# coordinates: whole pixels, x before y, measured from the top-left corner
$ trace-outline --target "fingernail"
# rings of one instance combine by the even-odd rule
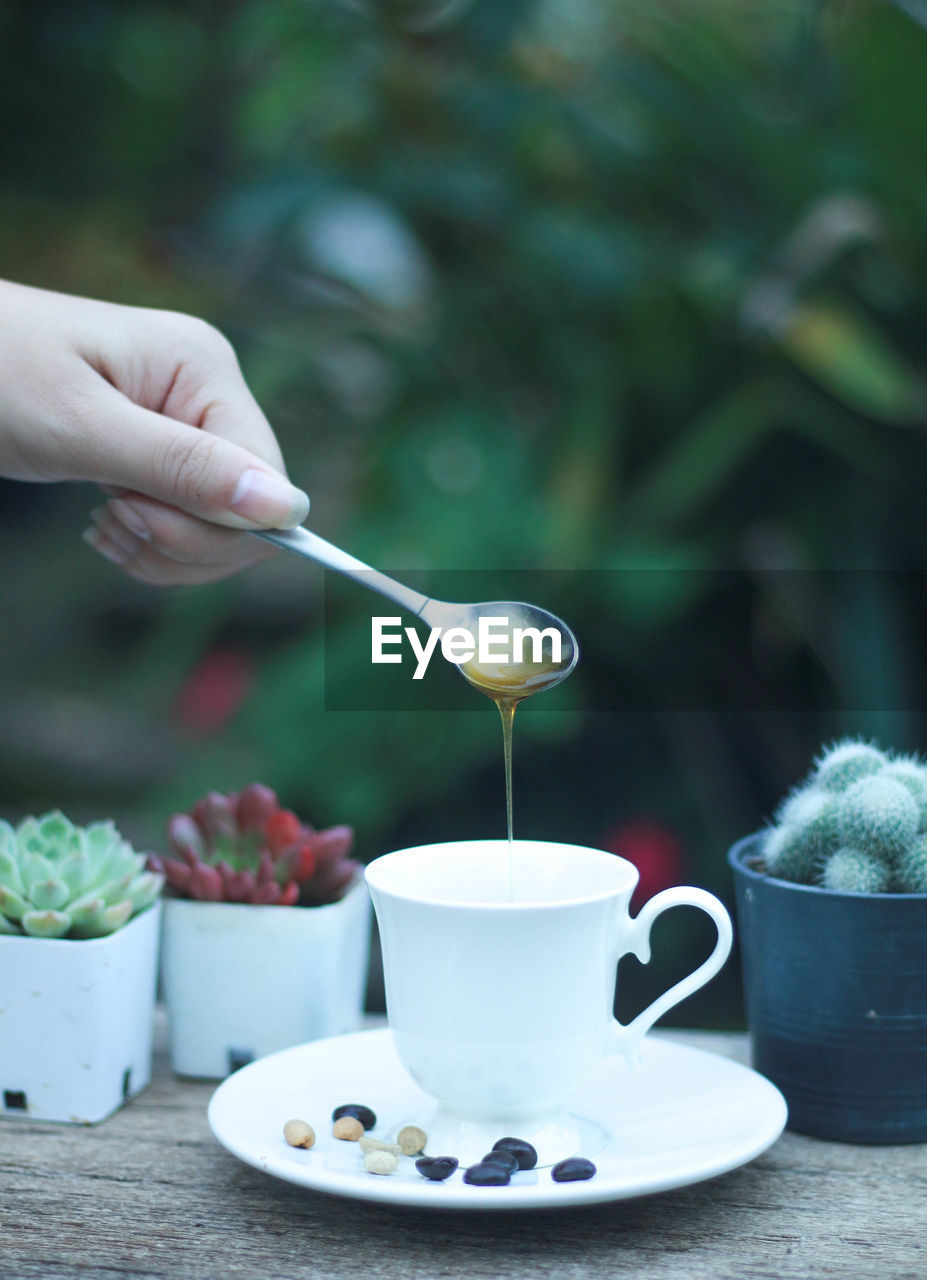
[[[137,537],[145,541],[151,541],[151,531],[142,516],[123,499],[115,499],[107,504],[109,511],[113,517],[129,530]]]
[[[141,545],[141,540],[132,533],[128,529],[113,518],[104,506],[91,511],[90,516],[102,537],[121,549],[129,559],[134,558],[139,552]]]
[[[113,563],[121,567],[127,563],[132,557],[115,544],[94,526],[85,530],[80,537],[97,552]]]
[[[284,477],[255,469],[248,469],[240,477],[230,503],[231,510],[260,527],[290,528],[302,523],[308,514],[310,503],[307,495],[289,483]]]

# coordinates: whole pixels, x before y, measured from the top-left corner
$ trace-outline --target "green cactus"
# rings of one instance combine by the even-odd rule
[[[864,778],[879,773],[887,763],[887,757],[876,746],[853,739],[844,739],[825,750],[815,763],[815,768],[810,780],[811,784],[832,792],[843,792],[854,783]]]
[[[927,893],[927,766],[918,757],[883,753],[876,745],[846,738],[821,754],[805,781],[784,799],[775,814],[775,824],[763,834],[761,848],[768,872],[780,878],[844,892],[879,893],[894,891]]]
[[[899,891],[905,893],[927,893],[927,836],[920,835],[897,862],[895,877]]]
[[[824,868],[821,882],[826,889],[842,892],[865,893],[884,893],[889,889],[892,878],[891,868],[884,857],[857,849],[842,846],[829,858]]]
[[[809,883],[816,877],[817,865],[813,851],[805,845],[801,827],[780,825],[771,828],[763,835],[762,852],[767,869],[778,878],[800,882]]]
[[[911,756],[898,756],[892,758],[879,776],[891,777],[905,785],[918,805],[919,811],[919,831],[927,831],[927,768],[918,758]]]
[[[764,840],[763,855],[768,869],[775,875],[785,879],[808,883],[816,880],[828,856],[838,848],[839,840],[837,820],[838,798],[815,787],[808,787],[791,794],[779,811],[779,824],[768,832]]]
[[[850,786],[842,795],[839,808],[839,828],[842,845],[881,855],[890,860],[899,858],[912,843],[917,833],[920,815],[917,803],[906,786],[896,779],[879,774],[861,779]]]
[[[145,869],[145,855],[135,853],[109,820],[80,829],[58,811],[36,818],[28,817],[15,828],[0,820],[0,934],[23,934],[39,938],[93,938],[112,933],[153,902],[161,890],[163,876]]]

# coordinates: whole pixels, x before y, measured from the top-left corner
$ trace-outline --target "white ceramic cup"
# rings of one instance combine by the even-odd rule
[[[365,875],[376,910],[382,944],[388,1017],[399,1058],[412,1077],[440,1106],[429,1122],[430,1152],[443,1143],[458,1143],[448,1153],[475,1160],[487,1139],[512,1134],[535,1142],[545,1164],[576,1151],[581,1145],[576,1125],[563,1109],[602,1059],[619,1052],[633,1063],[643,1035],[668,1009],[706,983],[724,964],[732,943],[731,919],[713,895],[694,887],[670,888],[654,896],[633,919],[628,905],[639,875],[633,864],[613,854],[574,845],[516,839],[510,848],[505,839],[427,845],[386,854],[369,864]],[[661,995],[630,1023],[622,1026],[613,1015],[617,963],[625,953],[649,961],[651,924],[662,911],[682,904],[702,908],[716,924],[717,941],[709,959]]]

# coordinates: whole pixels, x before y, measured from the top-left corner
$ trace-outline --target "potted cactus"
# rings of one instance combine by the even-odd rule
[[[145,855],[136,853],[109,820],[78,828],[59,811],[24,819],[16,828],[0,820],[0,1114],[90,1124],[106,1117],[149,1083],[162,875],[145,868]]]
[[[149,857],[149,867],[167,879],[162,942],[162,986],[169,1015],[172,1065],[180,1075],[219,1078],[252,1059],[301,1042],[356,1029],[360,1022],[369,956],[370,904],[358,863],[349,857],[354,832],[345,825],[317,831],[280,806],[272,789],[254,783],[235,794],[207,794],[188,812],[173,815],[168,825],[169,855]]]
[[[781,1088],[790,1107],[789,1127],[824,1138],[875,1143],[927,1141],[927,767],[917,758],[884,752],[873,744],[848,739],[823,752],[804,781],[784,800],[767,829],[739,841],[728,854],[734,872],[747,1008],[755,1066]]]

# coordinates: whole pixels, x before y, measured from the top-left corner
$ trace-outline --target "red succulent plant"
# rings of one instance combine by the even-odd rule
[[[345,825],[318,831],[301,821],[295,813],[280,807],[274,790],[255,782],[235,794],[208,793],[188,812],[174,814],[167,827],[172,853],[166,856],[150,855],[149,868],[164,875],[172,895],[205,901],[281,905],[323,905],[339,900],[358,874],[359,864],[348,856],[353,843],[353,830]]]

